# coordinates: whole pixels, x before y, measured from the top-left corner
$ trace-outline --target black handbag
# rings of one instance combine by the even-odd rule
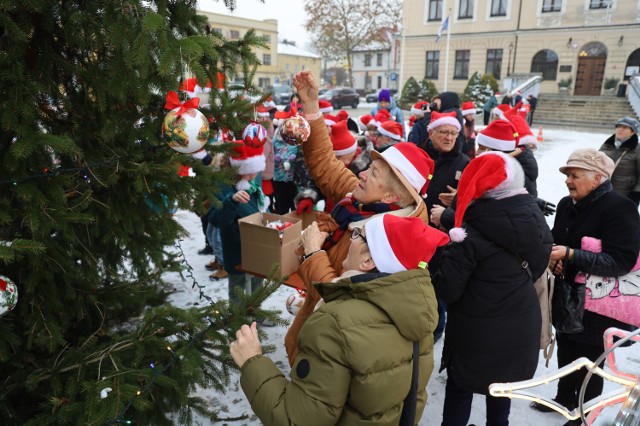
[[[567,333],[579,333],[584,330],[583,323],[585,296],[585,285],[568,282],[561,276],[555,276],[555,280],[552,301],[552,323],[558,332]]]

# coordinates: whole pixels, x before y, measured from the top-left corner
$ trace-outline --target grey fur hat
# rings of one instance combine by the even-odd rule
[[[616,126],[621,125],[631,128],[634,133],[638,134],[640,130],[640,122],[632,117],[626,116],[622,118],[621,118],[617,121]]]

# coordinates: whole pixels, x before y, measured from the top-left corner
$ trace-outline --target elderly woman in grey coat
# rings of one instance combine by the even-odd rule
[[[638,133],[640,130],[640,121],[628,116],[619,119],[616,124],[614,134],[606,140],[599,150],[603,152],[614,161],[614,171],[611,177],[611,181],[614,190],[630,199],[638,206],[640,199],[640,147],[638,143]]]

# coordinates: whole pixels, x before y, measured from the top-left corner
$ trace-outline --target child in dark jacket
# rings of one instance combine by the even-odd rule
[[[254,291],[261,285],[261,278],[251,276],[251,286],[247,287],[247,275],[235,269],[241,262],[241,246],[238,219],[248,216],[255,213],[267,211],[269,200],[262,191],[260,173],[265,169],[265,158],[263,154],[263,143],[256,147],[255,139],[248,144],[244,141],[237,141],[229,160],[231,166],[237,167],[238,180],[235,186],[224,186],[218,195],[221,205],[213,206],[208,210],[208,219],[210,223],[220,229],[224,259],[224,268],[228,275],[229,303],[238,303],[235,287],[245,288],[248,294]]]

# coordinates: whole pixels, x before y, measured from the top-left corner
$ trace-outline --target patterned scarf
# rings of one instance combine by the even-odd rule
[[[256,183],[255,179],[249,182],[249,188],[245,191],[250,195],[254,194],[252,193],[257,193],[258,199],[258,207],[261,212],[266,212],[268,205],[268,200],[262,191],[261,186]]]
[[[350,223],[359,221],[370,217],[376,214],[398,210],[401,208],[395,204],[388,204],[380,202],[371,203],[367,204],[363,204],[357,201],[349,194],[349,195],[337,203],[330,214],[339,227],[327,238],[322,248],[326,250],[334,246],[348,229]]]

